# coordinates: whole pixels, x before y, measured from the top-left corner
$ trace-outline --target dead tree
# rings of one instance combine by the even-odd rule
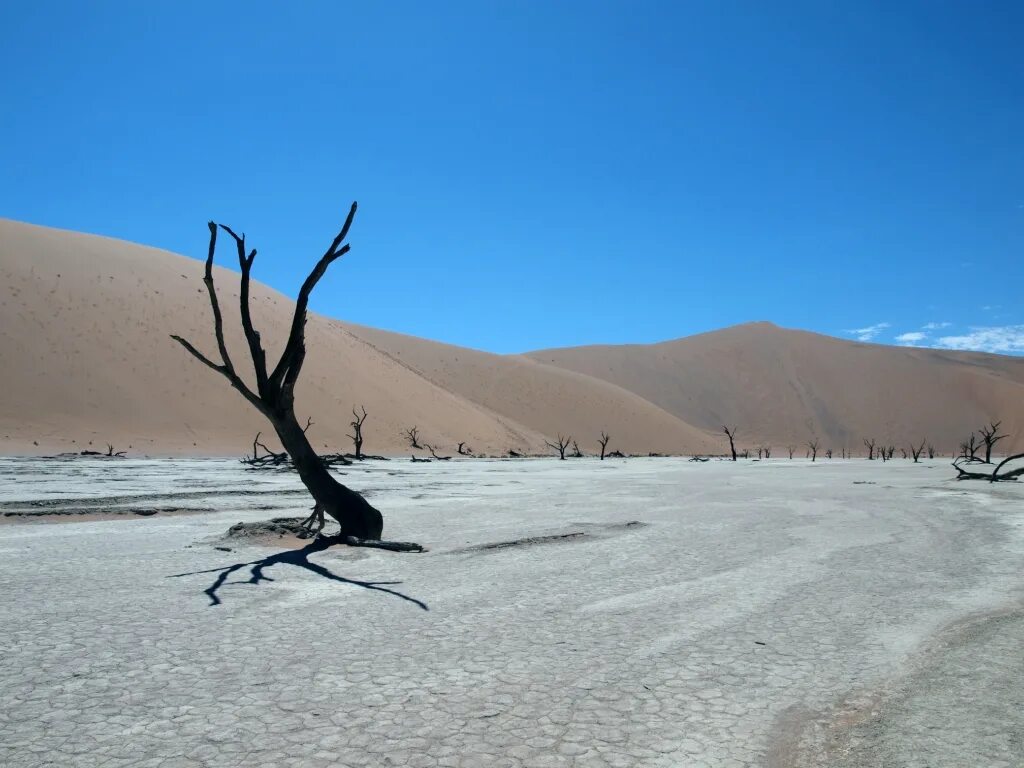
[[[962,465],[972,463],[959,456],[952,462],[958,473],[957,480],[987,480],[991,482],[1014,481],[1024,475],[1024,466],[1011,470],[1001,472],[1003,467],[1015,461],[1024,460],[1024,452],[1006,458],[990,472],[976,472],[965,470]]]
[[[354,433],[346,436],[353,440],[356,460],[361,460],[364,458],[362,452],[363,439],[362,432],[362,427],[368,415],[365,407],[361,406],[362,413],[361,417],[353,406],[352,412],[354,419],[350,424]]]
[[[787,446],[788,455],[790,460],[794,459],[793,458],[793,455],[795,451],[795,446],[789,445],[791,446]]]
[[[600,448],[600,458],[602,461],[605,457],[606,449],[607,445],[610,440],[610,436],[603,431],[599,440]]]
[[[1006,434],[997,434],[1001,425],[1001,421],[993,421],[987,426],[983,426],[980,430],[985,450],[985,458],[984,462],[988,464],[992,463],[991,458],[993,448],[997,442],[1009,436]]]
[[[929,442],[926,449],[927,455],[929,459],[934,459],[936,452],[934,446]]]
[[[731,429],[723,424],[723,430],[728,438],[731,452],[732,461],[737,461],[737,453],[734,442],[736,431],[736,426]]]
[[[807,442],[807,446],[810,452],[810,457],[813,463],[814,461],[815,463],[819,442],[820,441],[816,438]]]
[[[432,446],[428,444],[424,444],[424,446],[431,454],[434,459],[445,461],[451,459],[451,456],[441,456],[437,454]]]
[[[270,422],[305,486],[315,501],[312,513],[303,525],[310,531],[318,524],[317,534],[323,529],[325,512],[340,525],[340,535],[348,544],[380,547],[403,551],[418,551],[423,549],[417,544],[381,541],[383,516],[359,494],[338,482],[324,465],[310,444],[295,414],[294,390],[306,356],[305,333],[309,296],[330,265],[351,249],[345,241],[358,207],[354,202],[340,231],[304,281],[298,294],[287,340],[277,364],[269,370],[259,332],[253,326],[250,310],[250,274],[257,250],[247,251],[245,240],[223,224],[219,227],[235,241],[241,274],[239,299],[241,322],[255,376],[255,389],[239,375],[232,361],[225,339],[221,310],[214,284],[213,265],[218,229],[216,222],[208,222],[210,237],[203,281],[207,289],[213,317],[214,331],[220,362],[215,362],[182,337],[172,335],[194,358],[219,374]]]
[[[763,455],[763,447],[758,446],[757,451],[758,460],[761,460]]]
[[[892,460],[894,456],[895,450],[895,446],[890,445],[885,449],[886,451],[888,460]]]
[[[910,446],[911,455],[912,455],[914,463],[919,463],[920,456],[925,449],[925,440],[920,445],[916,447],[913,445]]]
[[[113,444],[108,444],[106,456],[109,457],[126,457],[126,451],[119,451],[115,452]]]
[[[557,440],[558,440],[557,445],[545,440],[545,444],[551,448],[558,451],[561,460],[565,460],[565,452],[572,439],[571,436],[565,438],[559,433]]]
[[[771,455],[771,446],[765,446],[764,449],[764,455],[765,459],[770,459]]]
[[[825,454],[827,459],[831,460],[833,457],[833,452],[831,448],[830,448],[826,450]]]
[[[868,460],[874,460],[875,456],[875,439],[868,440],[867,438],[863,440],[865,446],[868,448]]]
[[[968,440],[961,442],[959,446],[959,451],[958,458],[968,463],[985,463],[981,458],[977,456],[977,451],[982,447],[978,444],[974,433],[972,432]]]
[[[471,448],[465,447],[466,443],[463,441],[458,443],[457,451],[459,455],[468,456],[472,456],[472,452]]]
[[[423,447],[418,441],[418,428],[414,426],[403,431],[403,435],[409,442],[411,448],[418,449],[422,449]]]
[[[573,458],[581,458],[585,455],[583,455],[578,446],[577,441],[573,440],[572,442],[573,448]]]

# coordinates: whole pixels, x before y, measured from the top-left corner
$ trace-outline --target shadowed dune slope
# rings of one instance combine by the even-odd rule
[[[778,456],[787,444],[798,445],[803,456],[805,442],[814,434],[821,438],[820,449],[848,447],[862,454],[864,437],[904,447],[911,441],[927,439],[944,452],[954,451],[960,441],[990,419],[1003,419],[1003,430],[1013,436],[998,445],[998,451],[1024,451],[1024,359],[1009,356],[864,344],[758,322],[652,345],[594,346],[536,351],[527,356],[537,361],[607,380],[642,397],[695,427],[718,431],[724,423],[738,428],[741,445],[772,444]]]
[[[219,376],[191,358],[168,335],[177,332],[213,356],[215,345],[200,261],[118,240],[0,220],[0,354],[4,397],[0,401],[0,453],[102,449],[108,442],[137,454],[240,454],[248,449],[257,430],[269,431],[266,422]],[[374,331],[311,315],[307,329],[308,358],[296,395],[299,418],[313,417],[310,438],[316,449],[347,450],[351,406],[363,403],[370,414],[364,430],[367,452],[409,454],[400,430],[417,424],[423,440],[450,454],[459,440],[482,452],[545,451],[544,436],[573,431],[587,453],[601,428],[614,434],[613,448],[639,451],[702,450],[715,441],[642,399],[607,382],[521,358],[507,358]],[[253,316],[272,360],[281,349],[293,308],[293,301],[259,284],[253,284]],[[231,352],[238,370],[252,376],[238,321],[238,274],[220,269],[215,273]]]

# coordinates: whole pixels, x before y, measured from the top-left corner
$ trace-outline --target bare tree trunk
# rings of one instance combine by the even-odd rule
[[[734,440],[736,432],[736,426],[731,429],[726,426],[723,426],[723,432],[727,435],[729,442],[732,460],[733,462],[737,461],[737,452],[735,446]]]
[[[609,435],[602,431],[601,436],[599,440],[600,448],[600,458],[602,461],[605,457],[606,449],[608,443],[610,439]]]
[[[323,527],[325,513],[337,520],[343,537],[352,545],[374,540],[373,546],[409,551],[422,550],[417,544],[379,542],[383,529],[383,516],[361,496],[335,480],[311,446],[295,415],[294,390],[305,359],[305,329],[309,296],[330,265],[350,250],[350,245],[344,243],[357,209],[353,203],[342,229],[306,278],[299,291],[287,341],[276,366],[269,371],[260,335],[253,326],[249,303],[251,269],[256,255],[255,248],[247,253],[244,235],[240,237],[223,224],[219,226],[235,240],[241,274],[239,300],[241,322],[255,376],[255,391],[236,371],[224,338],[223,319],[213,278],[213,265],[218,229],[216,222],[209,222],[210,239],[203,281],[206,286],[213,316],[215,337],[221,362],[214,362],[188,341],[177,335],[171,336],[200,362],[225,377],[238,392],[270,421],[304,484],[316,502],[306,524],[310,530],[319,522],[318,534]]]

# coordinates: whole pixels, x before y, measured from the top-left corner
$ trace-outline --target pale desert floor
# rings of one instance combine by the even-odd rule
[[[345,473],[385,513],[387,537],[421,542],[431,551],[412,555],[340,547],[312,554],[223,541],[230,524],[304,512],[308,501],[291,474],[253,474],[232,461],[0,461],[0,765],[9,766],[780,766],[1021,766],[1024,756],[1024,484],[955,483],[947,463],[785,461],[693,464],[681,459],[470,461],[445,464],[376,463]],[[67,515],[59,525],[7,513],[27,512],[129,513],[113,520]],[[558,536],[503,548],[482,545]]]

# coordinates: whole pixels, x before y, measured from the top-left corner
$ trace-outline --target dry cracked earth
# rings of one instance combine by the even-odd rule
[[[681,459],[473,461],[418,465],[393,460],[347,470],[344,479],[385,512],[387,537],[421,542],[429,552],[404,554],[338,547],[302,550],[223,539],[233,523],[304,514],[308,502],[289,473],[251,473],[230,461],[45,461],[0,459],[0,765],[9,766],[183,767],[486,766],[724,766],[1022,766],[1024,756],[1024,484],[956,483],[945,463],[784,461],[690,464]]]

